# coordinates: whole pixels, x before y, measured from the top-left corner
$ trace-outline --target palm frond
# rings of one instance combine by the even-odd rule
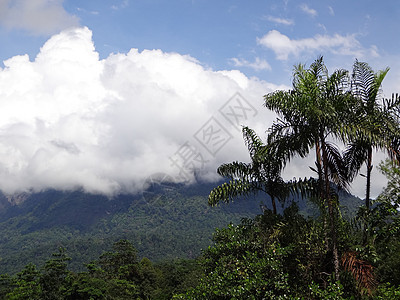
[[[313,135],[314,134],[313,129],[309,126],[301,124],[297,126],[297,124],[291,124],[287,122],[281,120],[277,120],[272,126],[269,131],[268,138],[268,145],[274,153],[280,154],[285,160],[289,161],[293,156],[298,155],[301,157],[306,157],[309,153],[310,149],[314,144],[315,139]]]
[[[362,165],[366,162],[368,155],[368,151],[367,144],[360,141],[360,142],[356,143],[352,143],[346,147],[343,156],[344,163],[347,168],[347,176],[351,182],[357,175]]]
[[[232,180],[236,179],[247,180],[252,176],[252,166],[249,164],[235,161],[230,163],[223,164],[217,169],[217,173],[222,176],[226,178],[228,178]]]
[[[338,147],[332,143],[326,141],[325,145],[326,149],[328,167],[330,174],[329,173],[330,180],[338,186],[338,187],[348,191],[349,187],[349,180],[347,174],[348,174],[347,169]]]
[[[352,90],[353,94],[357,96],[362,101],[366,104],[369,102],[370,96],[373,92],[375,77],[374,71],[371,68],[367,63],[356,60],[353,66],[352,83]]]
[[[400,138],[399,136],[395,136],[391,139],[390,143],[387,148],[387,152],[390,158],[390,159],[398,164],[400,163]]]
[[[285,91],[279,90],[268,94],[264,96],[264,106],[269,109],[276,112],[278,115],[283,117],[284,118],[292,112],[292,107],[294,103],[293,99],[298,95],[292,91]]]
[[[351,273],[357,284],[358,289],[359,289],[361,294],[368,293],[368,296],[372,294],[377,285],[377,282],[374,275],[374,269],[372,265],[366,261],[362,260],[357,257],[357,253],[353,251],[350,251],[343,254],[341,259],[344,269],[350,273]]]
[[[326,67],[323,61],[323,56],[319,56],[310,66],[309,70],[308,68],[309,73],[311,73],[314,79],[315,78],[321,80],[325,80],[328,76],[328,72]]]
[[[381,87],[382,83],[388,72],[389,68],[379,71],[375,73],[372,69],[367,63],[356,60],[353,66],[352,85],[352,90],[353,94],[357,96],[364,103],[365,107],[368,111],[372,111],[377,105],[377,98],[380,92]]]
[[[264,144],[260,137],[256,134],[254,130],[246,126],[245,125],[242,129],[243,137],[248,148],[250,155],[252,159],[260,150],[264,145]]]
[[[255,191],[251,183],[246,181],[238,180],[232,180],[227,183],[223,183],[223,184],[213,189],[210,193],[208,199],[208,203],[210,206],[214,206],[221,202],[229,203],[235,198],[239,196],[245,196],[254,193]]]
[[[287,188],[292,195],[306,197],[311,198],[318,197],[319,195],[319,181],[316,179],[311,177],[309,178],[297,178],[299,179],[294,178],[286,183],[287,187]]]

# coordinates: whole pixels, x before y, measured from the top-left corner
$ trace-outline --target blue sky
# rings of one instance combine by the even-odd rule
[[[307,1],[203,1],[199,0],[187,1],[137,1],[133,0],[87,1],[55,1],[35,0],[42,11],[52,3],[65,11],[66,17],[60,20],[60,24],[50,23],[46,30],[33,29],[29,22],[24,26],[3,24],[0,37],[1,44],[0,57],[3,60],[15,55],[28,53],[32,60],[44,42],[51,36],[47,33],[55,33],[59,30],[72,25],[88,26],[93,32],[93,40],[101,58],[105,58],[111,53],[120,52],[127,53],[131,48],[146,49],[160,49],[166,52],[175,52],[192,56],[202,64],[215,70],[238,69],[248,76],[254,76],[276,83],[289,83],[293,63],[309,63],[319,55],[324,55],[327,63],[332,69],[340,67],[350,68],[355,58],[366,61],[377,68],[395,67],[398,50],[400,45],[397,18],[400,12],[400,6],[397,1]],[[277,59],[278,55],[273,48],[264,45],[258,40],[273,30],[289,39],[287,47],[292,47],[296,42],[305,44],[290,52],[286,59]],[[345,44],[335,41],[335,36],[342,38],[350,43],[349,50],[340,52]],[[307,39],[314,39],[315,46],[307,48]],[[32,10],[31,15],[32,23],[37,22],[36,16]],[[317,37],[324,37],[329,45],[323,45],[323,41]],[[2,1],[11,4],[25,1]]]
[[[249,159],[240,134],[240,125],[250,125],[263,137],[276,116],[262,108],[262,96],[277,89],[290,88],[293,65],[299,63],[309,64],[322,54],[330,71],[339,68],[350,69],[355,59],[368,62],[375,70],[391,68],[383,86],[384,96],[399,91],[400,75],[400,42],[398,24],[400,5],[397,1],[306,1],[276,0],[272,1],[140,0],[0,0],[0,139],[0,188],[10,193],[51,187],[64,189],[83,188],[88,191],[111,194],[124,190],[136,191],[145,185],[145,181],[158,173],[170,175],[177,180],[192,180],[194,176],[186,165],[185,173],[187,177],[182,179],[182,160],[178,167],[174,162],[185,144],[191,146],[193,157],[202,158],[197,167],[204,178],[215,179],[215,168],[223,162]],[[211,124],[225,131],[225,138],[211,152],[197,134]],[[233,124],[221,109],[236,101],[247,106],[249,115],[243,114],[238,124]],[[308,166],[313,163],[311,157],[309,161],[295,161],[287,172],[289,177],[309,175]],[[382,188],[385,180],[377,175],[375,194]],[[355,183],[354,192],[362,196],[363,183]]]

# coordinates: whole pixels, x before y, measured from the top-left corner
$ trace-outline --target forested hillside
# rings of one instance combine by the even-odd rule
[[[0,267],[1,273],[18,271],[29,262],[42,263],[59,247],[65,247],[72,259],[70,263],[73,269],[83,269],[83,263],[94,259],[120,239],[129,239],[138,250],[141,257],[145,256],[155,261],[176,258],[195,258],[200,254],[200,250],[210,245],[213,230],[217,227],[222,227],[231,222],[238,223],[242,217],[252,217],[261,212],[260,205],[261,198],[249,201],[239,200],[232,205],[224,205],[216,209],[209,207],[206,200],[212,184],[200,184],[189,187],[172,184],[167,186],[152,187],[143,195],[120,195],[112,199],[103,196],[86,194],[82,192],[64,192],[52,190],[25,196],[26,200],[22,203],[2,209],[0,216]]]
[[[68,287],[71,297],[83,297],[100,293],[105,297],[107,293],[116,299],[125,297],[150,295],[153,299],[170,299],[174,293],[184,293],[187,289],[195,287],[199,280],[203,275],[203,269],[197,260],[202,252],[213,244],[212,238],[215,228],[225,228],[229,223],[240,224],[243,219],[250,220],[264,211],[271,209],[268,196],[261,194],[238,199],[232,203],[213,208],[207,205],[207,196],[216,183],[198,183],[193,185],[167,184],[151,186],[143,195],[121,195],[113,199],[101,196],[75,192],[48,191],[30,195],[24,195],[23,201],[16,205],[9,204],[6,198],[2,197],[5,205],[1,211],[0,222],[1,237],[0,250],[2,254],[0,263],[2,278],[0,282],[0,294],[10,292],[10,287],[26,284],[31,296],[40,294],[34,285],[40,286],[47,276],[60,276],[64,288]],[[119,282],[113,280],[121,277],[115,274],[101,273],[97,268],[105,268],[105,258],[118,254],[111,249],[131,252],[129,266],[143,275],[133,281]],[[319,213],[315,205],[302,199],[290,199],[283,205],[278,205],[279,212],[283,214],[283,209],[292,205],[302,208],[302,214],[316,217]],[[346,193],[341,193],[345,210],[354,213],[361,200]],[[5,275],[7,273],[11,275],[18,273],[17,278],[25,278],[22,282]],[[74,289],[91,287],[91,292],[78,292]],[[92,281],[99,276],[103,280],[100,286]],[[88,264],[101,258],[96,268]],[[50,285],[46,294],[56,286]],[[112,246],[119,241],[120,246]],[[21,291],[14,290],[16,296]],[[35,282],[27,282],[29,278]],[[126,291],[120,295],[121,289]]]
[[[71,259],[70,266],[73,270],[83,269],[83,263],[96,258],[115,242],[121,239],[129,239],[137,249],[140,256],[156,261],[178,258],[196,258],[202,250],[211,245],[213,229],[223,227],[230,223],[238,224],[243,217],[251,217],[263,212],[261,206],[270,207],[269,196],[262,194],[240,198],[228,205],[224,204],[215,208],[206,205],[208,194],[217,183],[199,183],[189,186],[178,184],[156,185],[149,188],[145,193],[136,195],[121,195],[112,199],[103,196],[87,194],[82,192],[64,192],[52,190],[40,193],[24,196],[25,200],[20,204],[11,206],[6,199],[2,197],[5,206],[0,213],[0,273],[14,273],[30,262],[41,264],[59,247],[65,247]],[[298,199],[287,199],[286,207],[295,200],[304,215],[316,215],[318,211],[315,206]],[[360,203],[359,199],[343,192],[342,201],[345,210],[354,212]],[[278,205],[278,209],[282,212],[282,205]]]

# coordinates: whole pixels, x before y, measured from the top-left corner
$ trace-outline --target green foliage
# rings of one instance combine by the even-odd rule
[[[344,294],[343,290],[343,286],[339,282],[335,282],[329,281],[329,283],[326,288],[322,288],[317,284],[313,282],[309,285],[309,292],[308,297],[309,299],[322,300],[342,300],[347,299],[342,295]]]
[[[41,276],[40,271],[36,269],[36,266],[32,264],[28,264],[22,271],[17,274],[13,281],[15,282],[12,285],[13,289],[8,292],[4,297],[8,299],[37,299],[37,300],[41,299],[42,294]]]
[[[400,299],[400,286],[393,286],[388,283],[384,284],[382,284],[377,290],[375,296],[374,294],[374,299],[381,300],[387,300],[396,299]]]
[[[41,273],[40,279],[40,283],[43,291],[42,295],[44,299],[62,299],[62,296],[65,290],[65,280],[69,273],[67,266],[67,262],[71,259],[66,255],[64,248],[60,248],[58,253],[54,253],[51,259],[46,262]]]
[[[399,125],[397,115],[400,103],[400,99],[396,98],[391,101],[379,99],[383,81],[390,68],[375,73],[370,66],[364,62],[356,61],[353,66],[352,85],[352,94],[356,100],[354,107],[354,116],[353,121],[355,134],[351,134],[348,141],[348,145],[344,153],[344,159],[346,163],[348,171],[348,175],[351,180],[356,176],[364,163],[366,166],[366,187],[365,208],[362,215],[363,237],[362,245],[366,246],[372,238],[371,226],[370,219],[371,202],[370,195],[371,185],[373,149],[382,150],[387,150],[391,158],[399,158],[399,148],[394,141],[399,140]]]
[[[282,215],[275,215],[269,210],[253,219],[243,219],[240,225],[229,224],[228,227],[216,230],[213,239],[214,245],[207,248],[199,259],[200,264],[193,260],[177,260],[153,264],[148,258],[140,259],[134,246],[127,239],[115,242],[110,251],[102,253],[97,260],[87,264],[85,272],[73,272],[68,269],[69,258],[61,247],[40,269],[31,264],[13,276],[0,276],[0,296],[4,299],[169,299],[255,299],[361,299],[361,295],[356,288],[356,283],[352,277],[342,273],[342,282],[332,281],[333,271],[326,262],[327,251],[323,219],[308,218],[301,216],[295,204],[284,210]],[[398,289],[392,286],[380,285],[373,296],[379,299],[387,299],[398,294]],[[394,254],[393,261],[385,261],[385,267],[378,270],[388,282],[396,282],[396,272],[392,270],[393,278],[389,277],[390,268],[394,268],[399,259]],[[349,249],[349,240],[343,239],[340,242],[341,249]],[[383,250],[378,246],[378,263],[382,266]],[[390,243],[390,253],[395,254],[400,246]]]
[[[6,274],[2,275],[0,275],[0,299],[5,299],[7,294],[11,293],[15,287],[15,278]]]
[[[315,220],[303,218],[299,213],[295,205],[285,210],[283,215],[275,215],[269,211],[253,220],[245,218],[240,225],[230,225],[226,228],[216,230],[214,237],[215,245],[204,251],[202,261],[205,275],[197,286],[186,293],[175,297],[179,299],[344,299],[344,289],[339,283],[331,282],[332,270],[326,270],[325,256],[327,251],[321,224]]]
[[[165,262],[163,266],[155,266],[149,259],[144,258],[139,261],[136,250],[128,240],[120,240],[113,245],[112,250],[102,254],[98,260],[86,265],[87,271],[76,273],[68,269],[69,258],[62,247],[47,261],[42,268],[38,269],[30,263],[20,272],[13,276],[2,275],[0,279],[0,291],[1,299],[67,299],[71,300],[102,299],[170,299],[175,292],[183,292],[197,283],[198,267],[195,262],[181,261],[177,264]]]
[[[185,295],[179,297],[191,299],[288,299],[290,292],[288,284],[288,275],[284,272],[282,264],[282,258],[287,256],[288,249],[283,248],[277,243],[268,245],[261,241],[257,241],[253,236],[259,232],[253,232],[253,225],[246,226],[243,224],[238,226],[230,225],[225,229],[217,230],[214,236],[214,240],[216,245],[207,249],[204,254],[204,265],[206,276],[195,289],[191,290]]]
[[[174,294],[180,294],[185,292],[189,289],[198,285],[201,276],[202,278],[203,272],[200,268],[200,263],[196,260],[186,260],[179,259],[171,261],[167,261],[157,264],[157,269],[163,274],[159,278],[158,284],[159,288],[155,291],[154,295],[154,299],[171,299]]]
[[[102,254],[97,262],[104,276],[111,278],[117,278],[117,279],[133,281],[134,279],[138,277],[139,270],[139,265],[137,259],[137,254],[136,250],[130,242],[126,240],[120,240],[113,245],[113,250]]]
[[[30,262],[38,265],[43,265],[52,252],[59,247],[65,248],[71,258],[69,265],[72,271],[84,271],[83,264],[96,259],[115,242],[121,239],[127,239],[133,242],[140,257],[147,257],[155,262],[167,259],[185,258],[189,259],[197,257],[202,249],[207,247],[212,243],[211,238],[214,227],[223,227],[230,222],[238,223],[242,217],[252,217],[261,211],[259,205],[261,198],[257,198],[254,202],[237,200],[229,206],[223,205],[212,210],[207,204],[207,195],[214,185],[208,184],[198,184],[188,187],[173,184],[166,189],[147,193],[145,198],[141,195],[121,195],[114,199],[75,192],[58,192],[50,191],[32,195],[23,203],[0,213],[0,267],[1,273],[15,274]],[[60,215],[64,213],[72,217],[76,214],[79,218],[71,217],[70,221]]]

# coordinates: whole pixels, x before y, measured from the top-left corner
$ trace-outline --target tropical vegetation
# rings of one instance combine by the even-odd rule
[[[174,259],[153,261],[145,257],[140,258],[134,245],[126,239],[115,242],[111,249],[100,254],[98,258],[84,264],[84,270],[72,270],[68,268],[70,260],[65,249],[61,248],[39,267],[31,263],[12,275],[3,274],[0,279],[0,296],[5,299],[321,299],[400,299],[400,125],[399,121],[400,103],[398,96],[383,100],[381,85],[389,69],[376,72],[366,63],[355,61],[352,72],[337,70],[330,74],[320,56],[309,67],[299,64],[294,67],[292,90],[276,91],[264,96],[265,107],[275,112],[278,116],[263,139],[251,128],[244,126],[242,132],[249,154],[249,162],[234,161],[223,164],[216,170],[225,180],[208,194],[209,213],[220,208],[222,203],[240,203],[264,200],[261,204],[262,214],[244,217],[215,230],[212,241],[195,259]],[[379,169],[388,179],[387,186],[376,199],[370,199],[374,150],[388,152],[387,160],[380,163]],[[310,168],[316,176],[285,181],[282,175],[293,159],[311,157],[315,160]],[[344,206],[346,197],[356,176],[362,173],[366,169],[365,199],[360,202],[352,198],[353,208],[349,213]],[[303,207],[305,200],[313,208],[312,213]]]

